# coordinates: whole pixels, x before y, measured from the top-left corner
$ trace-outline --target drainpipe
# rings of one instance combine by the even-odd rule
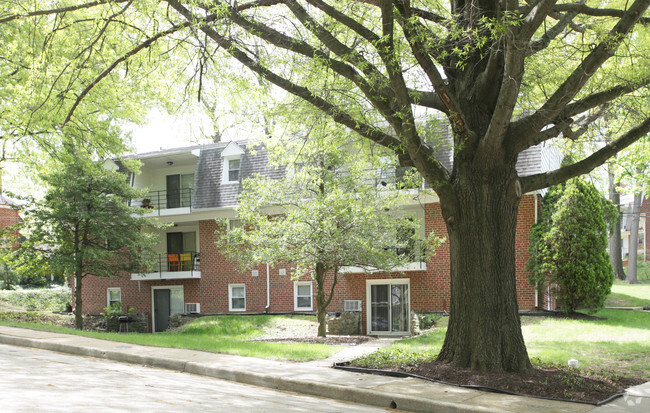
[[[538,222],[538,195],[539,194],[535,193],[534,198],[534,223],[537,224]],[[535,289],[535,308],[539,309],[539,288],[538,284],[536,284]]]
[[[270,308],[270,267],[268,263],[267,263],[266,268],[266,272],[267,292],[267,304],[265,310],[266,313],[268,313]]]

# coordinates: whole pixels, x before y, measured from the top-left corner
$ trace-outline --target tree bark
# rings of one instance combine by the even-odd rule
[[[518,311],[515,271],[515,237],[518,208],[521,194],[513,164],[509,167],[502,168],[507,172],[497,173],[458,173],[453,183],[457,206],[451,207],[441,198],[441,204],[449,236],[451,260],[451,304],[448,330],[443,347],[438,359],[461,366],[484,370],[524,372],[532,368],[523,339]]]
[[[616,206],[618,213],[616,220],[613,224],[612,233],[609,239],[609,246],[610,262],[613,268],[615,277],[620,280],[625,280],[626,278],[625,272],[623,268],[622,259],[621,232],[620,196],[620,194],[616,189],[620,184],[619,182],[615,182],[615,177],[610,167],[608,172],[609,196],[610,201]]]
[[[318,325],[318,330],[317,337],[326,337],[327,327],[326,313],[327,301],[325,297],[324,284],[326,272],[325,266],[321,263],[317,263],[315,272],[316,290],[317,317]]]
[[[82,303],[82,275],[79,273],[75,273],[75,278],[74,276],[75,282],[75,328],[79,330],[83,329]]]
[[[634,197],[631,215],[630,234],[629,251],[627,272],[626,283],[631,284],[637,284],[637,263],[638,255],[639,233],[640,212],[643,195],[642,193],[637,193]]]

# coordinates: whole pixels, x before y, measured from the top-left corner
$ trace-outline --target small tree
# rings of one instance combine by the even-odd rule
[[[545,204],[541,222],[535,226],[532,237],[529,267],[532,271],[531,280],[535,285],[542,285],[546,282],[556,286],[556,293],[564,312],[571,313],[581,306],[594,310],[602,307],[613,283],[613,272],[606,249],[608,241],[608,222],[615,221],[616,213],[615,207],[601,196],[594,185],[581,179],[575,179],[563,186],[553,187],[545,197]]]
[[[144,259],[149,255],[158,238],[153,234],[142,230],[148,226],[158,226],[154,221],[139,216],[141,209],[128,206],[126,200],[139,196],[139,191],[129,186],[123,174],[105,168],[102,161],[92,160],[93,154],[85,150],[67,146],[50,172],[41,176],[48,189],[41,201],[32,201],[32,205],[26,209],[25,218],[21,225],[20,232],[25,239],[14,255],[15,260],[22,269],[37,269],[44,265],[55,271],[65,272],[73,277],[75,288],[75,326],[78,330],[83,328],[82,309],[82,279],[88,275],[103,277],[117,276],[122,271],[141,271],[147,264]]]
[[[389,272],[423,252],[424,242],[419,242],[421,222],[408,215],[396,216],[393,212],[399,200],[395,191],[378,190],[374,183],[370,185],[368,165],[358,154],[349,154],[346,139],[318,138],[313,136],[306,140],[298,140],[300,151],[286,150],[287,142],[280,145],[285,155],[278,161],[288,170],[286,179],[279,181],[258,176],[244,182],[244,191],[240,197],[236,212],[244,225],[226,232],[217,232],[218,243],[230,257],[245,265],[288,263],[293,264],[292,278],[310,277],[316,282],[316,306],[319,325],[318,336],[326,336],[326,310],[332,299],[341,268],[346,265]],[[427,248],[432,251],[440,240],[432,238]],[[326,279],[331,276],[331,287],[326,291]]]

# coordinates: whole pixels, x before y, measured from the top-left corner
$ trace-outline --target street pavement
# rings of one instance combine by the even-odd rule
[[[25,347],[19,347],[0,344],[0,410],[7,413],[24,412],[85,412],[93,410],[103,412],[209,412],[213,411],[228,412],[344,412],[380,412],[384,409],[287,392],[232,382],[215,378],[99,359],[72,355]]]
[[[559,412],[574,413],[591,412],[595,413],[640,412],[650,412],[650,382],[630,389],[626,395],[600,407],[587,404],[547,400],[529,397],[507,395],[445,385],[412,378],[399,378],[356,373],[333,369],[323,362],[300,363],[252,358],[189,350],[143,346],[41,331],[0,326],[0,343],[41,349],[124,362],[223,379],[235,382],[349,402],[360,403],[386,409],[423,412],[515,412],[538,413]],[[318,407],[311,411],[327,411],[324,405]],[[364,351],[360,348],[351,351]]]

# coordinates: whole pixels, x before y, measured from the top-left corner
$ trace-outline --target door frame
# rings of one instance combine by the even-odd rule
[[[366,280],[366,330],[368,335],[374,334],[402,336],[410,334],[411,323],[409,319],[408,326],[408,331],[393,332],[391,331],[371,331],[372,325],[372,309],[371,286],[374,285],[381,285],[406,284],[408,287],[408,292],[407,296],[409,309],[408,313],[410,318],[411,308],[411,293],[410,278],[389,278],[385,279],[378,279]]]
[[[154,292],[155,290],[166,289],[170,290],[170,301],[171,299],[171,290],[175,289],[183,291],[183,302],[184,300],[184,285],[171,285],[167,286],[151,286],[151,324],[152,332],[155,332],[155,303]],[[171,301],[170,303],[170,312],[171,310]],[[184,307],[184,302],[183,305]]]

